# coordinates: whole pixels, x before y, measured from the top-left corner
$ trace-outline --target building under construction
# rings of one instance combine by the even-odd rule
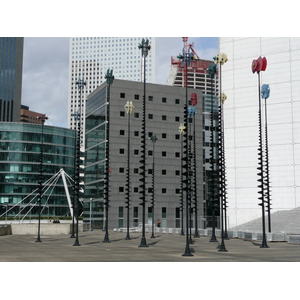
[[[203,136],[204,140],[203,147],[203,180],[204,178],[203,187],[204,194],[203,195],[204,213],[207,225],[210,226],[210,221],[211,211],[207,204],[209,191],[208,182],[210,182],[213,175],[212,170],[212,163],[216,162],[218,158],[218,134],[217,130],[218,126],[218,101],[219,85],[218,74],[217,72],[213,78],[209,77],[208,68],[215,61],[201,59],[196,52],[194,48],[194,43],[188,43],[188,38],[183,36],[183,47],[182,51],[183,55],[179,54],[177,57],[171,56],[171,69],[168,81],[168,84],[173,86],[184,87],[199,89],[202,91],[203,107]],[[212,159],[211,149],[214,149]]]
[[[183,38],[184,46],[183,53],[189,53],[191,58],[188,66],[184,65],[184,60],[179,56],[176,57],[172,56],[171,59],[171,69],[170,74],[168,80],[168,85],[176,86],[185,87],[185,74],[187,75],[187,86],[190,88],[201,89],[203,94],[212,95],[210,94],[216,95],[218,87],[218,74],[216,74],[215,78],[210,78],[208,75],[207,69],[214,61],[201,59],[200,58],[195,51],[193,43],[188,44],[187,39],[189,38]],[[185,72],[185,68],[188,70]]]

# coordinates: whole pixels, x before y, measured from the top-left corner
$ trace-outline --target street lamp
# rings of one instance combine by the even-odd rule
[[[140,178],[141,183],[140,187],[141,191],[140,190],[141,195],[140,200],[143,202],[139,204],[142,205],[142,235],[141,242],[139,247],[148,247],[146,240],[145,233],[145,228],[146,194],[146,58],[151,47],[149,44],[149,40],[142,39],[142,43],[138,45],[138,48],[141,49],[143,65],[143,78],[144,84],[143,105],[143,109],[142,128],[141,135],[142,141],[141,139],[142,144],[141,157],[140,164],[141,162],[140,170],[141,180]]]
[[[131,240],[129,232],[129,223],[130,217],[129,219],[130,203],[130,115],[132,114],[134,107],[132,101],[127,101],[124,107],[126,112],[128,115],[128,122],[127,149],[127,168],[126,177],[127,181],[126,186],[126,198],[125,196],[126,202],[125,200],[126,205],[125,207],[127,210],[127,234],[125,240]]]
[[[153,155],[152,172],[152,199],[151,203],[152,207],[152,234],[150,238],[155,238],[154,233],[154,215],[155,197],[155,157],[154,159],[155,153],[155,144],[157,140],[157,138],[155,134],[151,134],[153,135],[149,138],[152,142],[153,144],[153,150],[152,157]]]
[[[258,186],[260,190],[258,192],[261,196],[257,199],[261,200],[261,203],[257,204],[262,207],[262,226],[263,236],[262,241],[261,248],[269,248],[266,241],[265,222],[265,210],[264,205],[265,207],[264,181],[263,158],[262,135],[262,123],[261,100],[261,95],[260,76],[260,72],[265,70],[267,66],[267,61],[265,57],[263,58],[260,56],[257,60],[253,60],[251,66],[253,74],[257,72],[258,76],[258,86],[259,108],[258,112],[259,130],[259,135],[258,162],[259,168],[258,166],[259,173],[257,174],[259,177],[258,182],[260,183]]]
[[[39,202],[38,211],[38,233],[36,242],[42,242],[40,238],[40,230],[41,212],[41,204],[43,184],[43,144],[44,124],[46,119],[47,121],[48,117],[44,114],[42,115],[37,117],[37,119],[41,121],[42,127],[41,139],[40,152],[40,161],[39,172],[40,170],[39,179],[39,195],[38,204]]]

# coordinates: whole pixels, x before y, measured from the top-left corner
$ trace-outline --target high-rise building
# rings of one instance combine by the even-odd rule
[[[106,155],[107,97],[107,87],[105,82],[88,96],[86,114],[85,188],[84,189],[87,206],[85,210],[84,220],[90,221],[90,199],[93,200],[92,216],[94,221],[101,224],[103,220],[103,199],[105,172],[109,172],[110,180],[109,191],[109,228],[115,228],[126,227],[127,220],[125,203],[126,189],[126,176],[128,153],[128,138],[130,130],[130,226],[138,226],[142,221],[142,212],[140,196],[140,187],[141,145],[143,110],[143,82],[138,82],[115,79],[110,87],[109,122],[109,170],[105,170],[106,166]],[[146,89],[146,154],[147,175],[146,186],[146,208],[147,212],[146,223],[151,224],[152,220],[151,200],[152,194],[152,174],[155,174],[155,207],[154,211],[155,221],[160,218],[162,227],[175,227],[180,228],[180,213],[182,146],[183,138],[179,128],[184,121],[184,107],[186,100],[186,88],[154,84],[147,84]],[[197,93],[198,103],[194,118],[189,118],[189,138],[196,162],[196,188],[198,197],[198,227],[203,226],[203,134],[202,91],[188,88],[189,101],[192,93]],[[134,108],[130,118],[130,129],[128,127],[129,117],[124,108],[127,101],[132,101]],[[155,148],[150,138],[154,133],[157,138]],[[153,158],[155,163],[153,168]]]
[[[21,101],[22,79],[23,57],[23,49],[24,37],[0,37],[0,121],[7,122],[19,122],[20,118]]]
[[[265,148],[265,121],[267,120],[269,156],[271,203],[272,212],[293,209],[300,206],[300,169],[299,165],[300,141],[300,38],[294,37],[273,38],[263,37],[245,38],[225,37],[219,39],[219,48],[221,53],[227,54],[228,61],[222,68],[222,88],[227,97],[224,106],[225,136],[227,179],[229,228],[262,216],[261,202],[259,193],[258,170],[259,125],[258,114],[259,108],[258,75],[252,72],[252,62],[262,56],[267,58],[267,65],[266,70],[260,72],[261,79],[260,84],[269,84],[270,90],[270,95],[266,102],[262,98],[262,120],[263,144]],[[265,110],[267,106],[267,119],[265,117]]]
[[[68,126],[72,129],[77,128],[72,115],[78,110],[79,98],[81,96],[81,116],[82,128],[85,128],[85,106],[86,96],[89,94],[104,82],[106,73],[108,69],[113,70],[113,74],[116,79],[130,80],[135,81],[141,81],[143,68],[141,68],[141,51],[138,47],[143,38],[139,37],[70,37],[69,70],[68,107]],[[149,43],[152,46],[147,58],[146,77],[147,82],[151,83],[155,83],[155,38],[148,37]],[[87,83],[80,92],[76,83],[79,79],[83,79]],[[82,136],[82,146],[84,146],[84,133]]]

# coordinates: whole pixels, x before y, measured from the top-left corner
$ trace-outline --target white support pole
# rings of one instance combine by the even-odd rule
[[[72,206],[69,192],[68,187],[66,181],[65,173],[63,169],[60,170],[61,176],[63,181],[66,194],[67,199],[69,206],[71,215],[73,218],[73,210]]]

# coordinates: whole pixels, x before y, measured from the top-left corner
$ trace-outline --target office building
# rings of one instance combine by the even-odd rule
[[[41,124],[42,124],[42,120],[43,114],[41,113],[36,112],[29,110],[29,107],[24,105],[21,105],[20,122],[23,123]]]
[[[24,37],[0,37],[0,122],[19,122],[20,118],[21,101],[22,81],[23,55],[23,49]]]
[[[221,37],[219,41],[219,51],[228,55],[228,61],[222,68],[222,91],[228,96],[224,105],[225,139],[227,176],[229,228],[263,216],[260,204],[261,203],[258,185],[258,169],[259,123],[258,118],[259,102],[258,87],[259,83],[257,73],[252,74],[252,62],[262,56],[267,58],[267,65],[266,70],[260,72],[261,78],[260,85],[269,84],[271,94],[267,100],[267,123],[268,133],[271,203],[272,213],[281,210],[289,210],[300,206],[300,169],[299,165],[300,141],[300,38],[294,37],[271,38],[265,37],[240,38],[232,37]],[[263,143],[265,147],[265,102],[262,98],[262,121]]]
[[[7,216],[19,219],[28,218],[35,218],[39,215],[37,206],[40,169],[40,160],[41,142],[43,136],[43,182],[47,182],[44,187],[45,193],[41,201],[43,209],[40,215],[51,217],[66,216],[70,216],[70,208],[61,176],[54,177],[62,168],[68,175],[73,177],[74,171],[74,130],[44,125],[42,136],[42,125],[9,122],[0,122],[0,215],[7,211]],[[72,185],[69,185],[70,194],[72,195],[71,189]]]
[[[85,128],[85,102],[88,95],[103,83],[108,69],[112,70],[116,79],[130,80],[135,81],[141,81],[142,77],[141,58],[141,51],[138,47],[142,40],[142,37],[70,37],[69,70],[68,107],[68,127],[74,129],[76,126],[72,114],[78,110],[79,99],[81,96],[81,116],[82,128]],[[149,37],[148,39],[151,46],[147,59],[146,77],[148,83],[155,83],[155,38]],[[83,79],[87,83],[80,92],[76,83],[79,79]],[[85,144],[84,139],[84,132],[82,138],[82,146]]]
[[[146,166],[147,172],[146,183],[146,223],[152,224],[151,198],[152,192],[152,171],[155,175],[155,207],[154,211],[155,221],[160,218],[162,227],[180,227],[181,165],[181,153],[182,137],[179,131],[179,127],[184,121],[184,107],[186,100],[186,88],[147,83],[146,88]],[[139,82],[115,79],[110,87],[109,146],[110,176],[109,229],[126,227],[127,221],[125,202],[128,138],[128,116],[124,107],[127,101],[132,101],[134,106],[133,112],[130,116],[130,203],[130,227],[136,226],[142,222],[142,209],[140,197],[140,184],[141,136],[143,113],[143,82]],[[85,189],[85,198],[87,202],[83,221],[89,221],[90,215],[90,204],[91,198],[93,207],[92,212],[94,222],[103,223],[103,186],[105,170],[105,155],[107,104],[107,85],[104,83],[88,96],[86,110],[86,134]],[[192,140],[193,125],[195,125],[196,157],[197,173],[198,217],[199,227],[203,225],[203,132],[202,91],[188,88],[188,94],[189,100],[192,93],[196,93],[198,98],[195,117],[189,124],[191,139]],[[154,133],[157,138],[154,149],[154,143],[149,139]],[[153,171],[153,158],[155,162]]]

